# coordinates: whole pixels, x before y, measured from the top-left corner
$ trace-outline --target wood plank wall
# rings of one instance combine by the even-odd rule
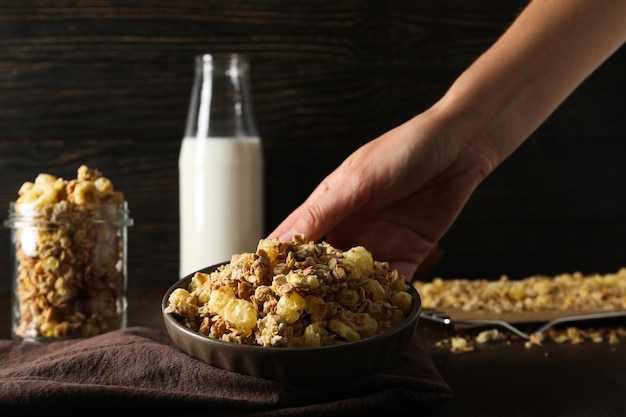
[[[253,97],[266,160],[266,227],[269,232],[321,179],[355,148],[428,107],[443,94],[454,78],[500,35],[527,1],[523,0],[369,0],[266,1],[146,0],[3,0],[0,4],[0,209],[15,199],[19,185],[43,172],[70,178],[81,163],[99,168],[127,196],[135,224],[129,231],[129,286],[168,285],[178,278],[178,151],[183,132],[191,84],[193,56],[206,52],[240,52],[251,60]],[[626,167],[625,52],[623,48],[575,92],[532,138],[482,185],[442,243],[444,256],[432,273],[444,276],[497,277],[501,274],[519,277],[537,273],[608,272],[626,264]],[[0,233],[0,291],[10,287],[9,230]]]

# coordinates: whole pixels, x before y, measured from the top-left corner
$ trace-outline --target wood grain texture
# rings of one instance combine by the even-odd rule
[[[521,0],[429,1],[238,1],[93,0],[73,1],[7,0],[0,4],[0,207],[8,207],[21,183],[43,172],[71,178],[81,163],[99,168],[126,194],[135,224],[129,231],[129,285],[169,284],[178,276],[178,153],[184,127],[193,73],[193,56],[206,52],[240,52],[250,58],[253,98],[266,161],[266,230],[270,230],[303,199],[321,179],[355,148],[428,107],[443,94],[454,78],[500,35],[526,2]],[[500,276],[581,269],[604,272],[626,263],[626,253],[621,242],[626,234],[626,176],[622,167],[626,150],[626,123],[624,111],[626,54],[623,48],[592,76],[515,155],[498,169],[479,189],[442,244],[445,254],[435,273],[451,276]],[[0,239],[1,290],[9,290],[9,232],[5,229]]]

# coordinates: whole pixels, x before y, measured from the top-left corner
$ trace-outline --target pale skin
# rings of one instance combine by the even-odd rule
[[[325,239],[336,247],[346,249],[359,244],[368,248],[376,260],[385,260],[410,279],[419,265],[451,226],[479,184],[532,134],[584,79],[626,42],[626,0],[532,0],[503,35],[458,78],[440,100],[427,110],[359,148],[321,182],[306,200],[282,221],[269,235],[288,242],[295,233],[302,233],[311,240]]]

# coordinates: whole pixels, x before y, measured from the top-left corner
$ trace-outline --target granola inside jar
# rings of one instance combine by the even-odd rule
[[[68,181],[46,174],[40,174],[33,183],[26,182],[19,191],[20,197],[10,204],[8,216],[4,224],[11,229],[11,248],[13,263],[12,313],[12,339],[41,342],[89,337],[126,327],[127,245],[127,227],[134,224],[122,193],[113,190],[112,184],[96,170],[81,166],[76,179]]]

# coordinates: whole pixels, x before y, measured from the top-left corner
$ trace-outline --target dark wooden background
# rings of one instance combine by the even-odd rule
[[[81,163],[100,169],[127,197],[135,224],[129,231],[129,286],[168,286],[178,278],[178,152],[183,133],[193,73],[193,56],[206,52],[237,52],[247,54],[251,63],[253,98],[266,161],[266,229],[270,230],[311,191],[317,182],[358,146],[430,106],[474,59],[496,40],[527,1],[517,0],[294,1],[290,0],[242,1],[88,0],[78,1],[5,0],[0,3],[0,207],[8,207],[21,184],[42,172],[72,178]],[[483,183],[442,243],[444,255],[433,274],[472,277],[524,276],[537,273],[582,272],[611,272],[626,264],[626,84],[626,51],[622,48],[576,91],[521,149]],[[9,231],[4,228],[0,238],[0,290],[8,291],[10,284]]]

